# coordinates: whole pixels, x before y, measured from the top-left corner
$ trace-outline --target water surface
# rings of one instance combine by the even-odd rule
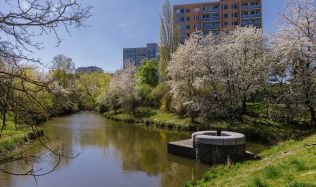
[[[62,149],[66,155],[75,155],[79,153],[81,154],[74,159],[70,159],[62,158],[60,163],[57,168],[53,173],[40,177],[35,181],[33,177],[25,176],[16,176],[0,174],[0,187],[99,187],[107,186],[112,187],[145,187],[158,186],[174,187],[183,186],[185,182],[201,178],[204,172],[211,167],[191,160],[173,155],[167,153],[167,142],[189,138],[191,134],[156,129],[133,125],[122,122],[116,122],[108,120],[98,113],[88,112],[83,112],[73,115],[55,118],[44,124],[46,136],[51,140],[48,145],[55,149]],[[41,156],[35,164],[40,173],[47,171],[55,165],[58,161],[58,157],[51,154],[44,148],[40,146],[36,146],[30,150],[28,154],[32,154],[40,152]],[[7,170],[20,173],[29,170],[28,164],[21,162],[15,162],[2,166]],[[249,148],[258,148],[258,145],[252,144]]]

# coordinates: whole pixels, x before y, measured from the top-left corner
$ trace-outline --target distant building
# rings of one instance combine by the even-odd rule
[[[210,32],[216,33],[221,32],[227,32],[233,30],[237,26],[249,26],[251,25],[260,28],[262,27],[262,0],[213,0],[208,2],[202,3],[187,4],[177,5],[174,6],[174,11],[176,15],[176,21],[179,27],[180,40],[182,44],[188,36],[189,37],[192,33],[197,31],[201,31],[205,34],[208,34]]]
[[[76,69],[76,73],[93,73],[97,72],[102,73],[105,71],[103,69],[95,66],[91,66],[87,67],[80,67]]]
[[[137,67],[138,67],[141,65],[141,61],[144,59],[148,59],[149,60],[155,58],[159,60],[158,46],[157,43],[148,43],[146,47],[134,48],[124,48],[123,51],[123,65],[124,67],[129,64],[131,64]]]

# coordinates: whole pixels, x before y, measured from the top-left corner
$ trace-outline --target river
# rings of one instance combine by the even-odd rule
[[[172,155],[167,153],[167,142],[189,138],[191,134],[152,128],[108,120],[98,113],[90,112],[82,112],[72,115],[54,118],[42,125],[46,136],[50,141],[47,143],[51,148],[63,150],[65,155],[80,155],[73,159],[63,158],[54,172],[44,176],[35,178],[28,176],[14,176],[0,173],[0,187],[126,187],[148,187],[155,186],[174,187],[183,186],[185,182],[201,178],[203,174],[210,166],[195,162],[196,161]],[[35,146],[25,153],[30,154],[41,153],[35,164],[35,168],[41,173],[50,170],[58,161],[58,157],[53,155],[41,146]],[[23,161],[18,161],[1,166],[7,170],[18,173],[24,172],[28,170],[28,164]],[[265,147],[258,144],[249,144],[247,148],[255,152],[259,152]]]

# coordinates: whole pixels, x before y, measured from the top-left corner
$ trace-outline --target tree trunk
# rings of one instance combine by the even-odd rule
[[[2,113],[2,126],[0,132],[0,138],[2,138],[2,134],[4,129],[6,125],[6,110],[3,110]]]
[[[191,115],[191,123],[194,124],[195,124],[195,119],[194,115]]]
[[[310,121],[311,125],[316,126],[316,116],[314,107],[309,107],[311,118],[311,123]]]
[[[247,102],[246,104],[247,100],[247,96],[244,94],[243,98],[242,107],[242,114],[246,114],[247,112]]]

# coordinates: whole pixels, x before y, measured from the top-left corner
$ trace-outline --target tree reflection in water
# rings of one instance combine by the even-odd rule
[[[90,112],[83,112],[78,114],[53,119],[45,125],[45,132],[51,140],[59,139],[53,145],[63,150],[65,154],[73,155],[81,152],[83,154],[74,160],[63,158],[57,170],[52,174],[39,179],[38,185],[46,186],[57,184],[64,186],[69,185],[84,186],[87,181],[91,180],[90,185],[99,186],[119,186],[119,184],[129,184],[129,186],[141,186],[145,181],[149,181],[153,182],[147,186],[183,186],[185,181],[197,179],[201,177],[208,167],[191,160],[168,154],[167,151],[167,142],[172,141],[189,138],[189,134],[143,127],[125,123],[106,120],[102,115]],[[19,177],[1,174],[0,186],[32,186],[29,177]],[[37,163],[38,168],[49,169],[58,157],[47,154],[43,154],[41,162]],[[20,171],[24,169],[24,164],[20,162],[17,162],[5,165],[6,169],[13,171]],[[32,149],[31,153],[41,151],[42,147],[37,146]],[[127,180],[136,181],[128,183]],[[59,183],[55,182],[59,179]]]

